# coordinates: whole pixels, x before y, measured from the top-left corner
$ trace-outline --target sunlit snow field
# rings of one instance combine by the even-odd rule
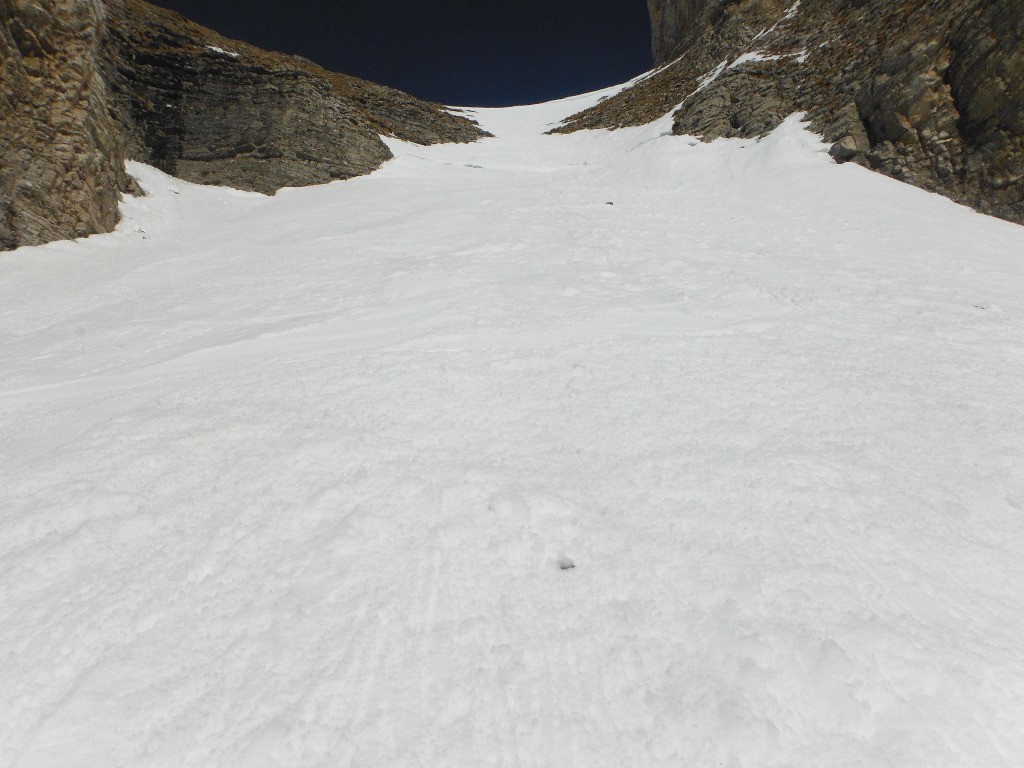
[[[1020,768],[1024,763],[1024,230],[831,158],[795,117],[764,141],[702,143],[669,135],[670,121],[638,129],[545,137],[552,124],[598,99],[600,93],[554,104],[475,113],[497,137],[471,145],[422,147],[390,142],[398,157],[372,176],[270,197],[191,185],[133,164],[148,198],[127,201],[117,233],[0,255],[0,765],[20,768],[142,766],[728,768]]]

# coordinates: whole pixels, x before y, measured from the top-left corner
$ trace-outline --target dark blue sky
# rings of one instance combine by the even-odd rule
[[[409,0],[295,0],[286,3],[254,0],[156,0],[157,4],[176,11],[227,36],[275,50],[302,55],[328,68],[396,87],[422,98],[455,105],[498,106],[541,101],[592,90],[628,79],[650,68],[649,25],[645,0],[439,0],[432,2]]]

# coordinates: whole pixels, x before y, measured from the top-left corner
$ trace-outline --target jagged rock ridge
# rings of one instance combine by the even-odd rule
[[[661,69],[632,88],[569,120],[562,131],[649,123],[674,109],[674,133],[699,135],[708,140],[720,137],[758,137],[772,130],[790,113],[807,112],[812,129],[824,135],[838,161],[852,161],[990,213],[1024,224],[1024,4],[1017,0],[718,0],[649,0],[653,25],[653,46]]]
[[[124,171],[124,158],[140,160],[186,180],[270,193],[282,187],[314,184],[368,173],[392,157],[380,133],[423,144],[472,141],[485,134],[471,121],[392,89],[324,70],[303,58],[268,52],[241,42],[229,40],[174,13],[137,0],[0,0],[0,195],[0,250],[108,231],[117,223],[117,199],[132,184]]]

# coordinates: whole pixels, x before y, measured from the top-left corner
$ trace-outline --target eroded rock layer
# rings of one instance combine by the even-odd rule
[[[654,24],[654,50],[663,68],[636,86],[571,119],[563,130],[644,124],[674,110],[674,132],[704,137],[757,137],[767,133],[793,112],[806,112],[812,129],[824,135],[836,160],[857,163],[1001,217],[1024,223],[1024,4],[1017,0],[738,0],[649,0]]]

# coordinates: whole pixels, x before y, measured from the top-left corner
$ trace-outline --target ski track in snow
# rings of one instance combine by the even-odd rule
[[[468,145],[423,148],[390,141],[398,158],[370,177],[267,196],[192,186],[133,165],[149,197],[128,201],[117,233],[0,256],[0,764],[7,766],[696,766],[1021,767],[1024,754],[1024,230],[850,165],[837,167],[795,117],[762,142],[720,141],[707,145],[669,134],[670,120],[639,129],[544,137],[548,128],[605,94],[476,115],[498,138]]]

